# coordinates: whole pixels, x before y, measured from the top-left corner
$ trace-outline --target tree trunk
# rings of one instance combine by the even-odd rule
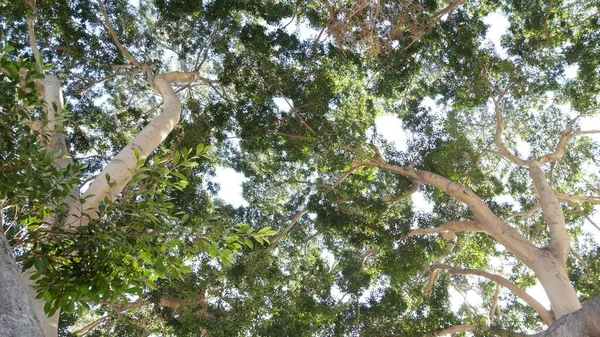
[[[581,309],[565,316],[558,320],[544,332],[537,334],[531,337],[589,337],[600,336],[600,295],[591,300]]]
[[[551,251],[541,248],[534,263],[534,270],[550,301],[552,310],[557,319],[574,312],[580,309],[581,307],[577,294],[568,276],[565,263],[559,258],[555,257]]]
[[[27,286],[21,281],[20,272],[11,253],[11,248],[3,232],[0,229],[0,336],[9,337],[41,337],[43,334],[40,324],[34,312],[32,303],[27,293]]]

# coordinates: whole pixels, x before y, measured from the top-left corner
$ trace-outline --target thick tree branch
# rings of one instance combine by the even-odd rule
[[[457,268],[446,264],[436,264],[431,266],[431,270],[440,269],[444,269],[453,274],[466,275],[474,275],[483,277],[495,282],[508,289],[515,295],[521,299],[534,309],[540,316],[544,322],[549,326],[554,322],[554,318],[553,314],[534,298],[515,284],[502,276],[478,270]]]
[[[530,161],[529,169],[529,173],[532,180],[538,201],[542,209],[542,212],[548,224],[549,229],[550,241],[547,247],[564,261],[566,261],[570,247],[570,238],[567,229],[563,211],[554,189],[550,185],[542,168],[538,161]]]
[[[545,331],[531,336],[532,337],[554,337],[577,336],[600,336],[600,321],[598,318],[598,314],[600,311],[600,297],[599,295],[586,303],[584,307],[570,314],[564,316],[557,321]]]
[[[483,231],[490,235],[503,245],[520,260],[528,266],[533,267],[533,257],[538,248],[534,246],[520,233],[514,228],[510,226],[496,216],[482,199],[472,191],[466,187],[434,173],[426,171],[420,171],[407,167],[402,167],[388,163],[376,153],[376,157],[365,157],[369,160],[369,164],[391,172],[406,176],[414,180],[422,182],[437,188],[465,203],[469,208],[473,214],[475,219]]]

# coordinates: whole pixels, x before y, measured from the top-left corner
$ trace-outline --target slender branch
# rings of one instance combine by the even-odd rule
[[[576,118],[570,122],[565,129],[561,132],[561,136],[557,145],[556,149],[553,153],[544,155],[537,160],[542,164],[549,162],[553,162],[561,158],[566,152],[566,148],[568,141],[575,137],[594,134],[599,134],[600,130],[584,130],[573,132],[571,130],[573,124],[577,118]]]
[[[528,162],[520,158],[515,155],[505,146],[502,138],[503,128],[503,123],[500,108],[501,97],[494,101],[495,116],[496,120],[496,125],[495,142],[499,150],[501,155],[512,162],[524,167],[528,167]]]
[[[439,276],[438,269],[434,269],[431,273],[427,283],[425,287],[424,294],[429,297],[433,288],[433,287]],[[443,254],[437,258],[436,264],[442,264],[447,257],[452,253],[455,247],[456,243],[455,244],[456,238],[457,237],[454,237],[454,241],[449,243],[446,247],[444,254]]]
[[[556,195],[558,199],[566,201],[579,201],[597,204],[600,204],[600,196],[583,196],[564,193],[556,192]]]
[[[88,90],[94,86],[115,78],[119,76],[126,76],[139,74],[143,71],[139,70],[135,70],[137,71],[131,71],[119,72],[111,74],[100,80],[92,82],[87,84],[83,87],[76,90],[76,93],[80,94]]]
[[[499,312],[499,308],[498,303],[501,287],[499,283],[496,283],[496,287],[495,292],[493,296],[492,304],[490,309],[489,318],[489,325],[493,325],[494,322],[495,312],[498,309]]]
[[[321,197],[323,197],[338,186],[346,179],[355,171],[366,164],[362,163],[353,163],[350,169],[349,169],[336,180],[336,182],[330,186],[322,193]]]
[[[582,266],[583,269],[585,274],[589,277],[590,276],[589,271],[589,267],[587,263],[583,259],[579,253],[572,248],[571,247],[570,252]]]
[[[105,315],[95,320],[82,328],[75,331],[74,334],[82,336],[86,334],[95,328],[100,324],[110,317],[109,315]],[[130,310],[136,309],[144,306],[150,304],[151,301],[145,300],[137,302],[128,304],[116,310],[115,314],[120,314],[126,312]]]
[[[472,332],[481,328],[475,325],[456,325],[443,329],[433,332],[427,335],[431,337],[444,336],[455,334],[468,332]],[[510,332],[512,331],[500,331],[494,330],[495,336],[506,337],[529,337],[534,335],[525,334]]]
[[[395,240],[400,240],[405,239],[416,236],[432,234],[441,234],[444,238],[453,239],[454,233],[461,232],[484,232],[480,225],[475,221],[450,221],[445,223],[438,227],[430,228],[416,229],[412,230],[407,233],[395,236]]]
[[[130,52],[123,46],[119,40],[115,30],[110,20],[106,9],[102,1],[103,0],[98,0],[98,3],[103,15],[106,24],[110,34],[117,47],[126,57],[132,64],[136,66],[142,70],[147,71],[149,68],[136,60]]]
[[[600,226],[597,225],[584,211],[576,202],[569,200],[567,200],[567,203],[575,209],[591,224],[598,230],[600,231]]]
[[[294,215],[291,222],[285,228],[272,238],[271,243],[268,249],[270,250],[274,248],[281,240],[293,227],[304,214],[308,213],[308,209],[303,209]]]
[[[405,200],[409,198],[415,193],[419,190],[421,183],[418,181],[414,181],[413,179],[411,188],[399,197],[389,196],[390,195],[381,197],[382,202],[399,202]]]
[[[499,275],[490,273],[484,271],[471,269],[461,269],[445,264],[436,264],[431,266],[431,270],[438,269],[444,269],[453,274],[466,275],[474,275],[483,277],[495,282],[506,288],[525,302],[537,312],[544,322],[549,326],[555,321],[554,317],[551,311],[546,308],[534,298],[515,284],[507,279]]]
[[[28,0],[27,3],[30,7],[32,11],[32,14],[28,16],[27,20],[29,40],[36,63],[37,69],[40,73],[44,74],[42,59],[36,42],[34,26],[36,15],[37,13],[36,0]]]
[[[465,3],[468,0],[458,0],[452,3],[451,3],[445,8],[439,11],[433,15],[433,20],[435,20],[443,16],[443,15],[448,14],[449,17],[455,9],[459,6]]]

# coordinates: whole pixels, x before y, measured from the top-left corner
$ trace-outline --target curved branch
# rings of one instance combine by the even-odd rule
[[[547,154],[538,158],[538,161],[542,164],[555,161],[561,158],[566,152],[566,147],[569,140],[575,137],[592,134],[596,134],[600,133],[600,130],[591,130],[571,132],[573,124],[583,115],[580,114],[569,122],[565,128],[565,129],[561,131],[559,141],[554,152],[549,154]]]
[[[505,146],[502,138],[503,128],[503,121],[501,115],[500,108],[500,104],[501,98],[497,99],[499,100],[494,100],[494,107],[495,111],[496,125],[495,142],[502,156],[514,163],[521,166],[526,167],[528,166],[528,162],[520,158],[515,155]]]
[[[409,238],[416,236],[432,234],[440,234],[446,239],[452,239],[453,233],[462,232],[485,232],[476,221],[449,221],[437,227],[432,228],[416,229],[410,231],[407,233],[398,235],[394,238],[398,240]]]
[[[110,315],[105,315],[93,321],[87,325],[75,331],[74,334],[83,336],[84,335],[91,331],[95,328],[100,324],[110,317]],[[128,304],[124,306],[117,310],[114,314],[120,314],[126,312],[130,310],[136,309],[144,306],[150,304],[150,301],[146,300]]]
[[[410,178],[430,185],[465,203],[473,214],[475,219],[480,226],[481,230],[490,235],[509,250],[513,254],[526,265],[533,268],[534,253],[539,249],[533,245],[517,230],[498,218],[495,214],[481,198],[468,188],[464,186],[432,172],[426,171],[420,171],[410,168],[401,167],[387,162],[377,155],[374,157],[365,157],[369,160],[369,164],[391,172],[406,176]]]
[[[436,264],[431,266],[431,270],[440,269],[444,269],[453,274],[466,275],[474,275],[483,277],[495,282],[508,289],[515,295],[524,301],[536,311],[542,319],[546,325],[550,326],[554,321],[554,317],[551,311],[547,309],[535,299],[515,284],[507,279],[499,275],[486,272],[485,271],[469,269],[461,269],[445,264]]]
[[[456,325],[433,332],[428,335],[432,337],[449,335],[454,334],[475,331],[478,327],[474,325]]]
[[[147,71],[149,68],[143,64],[137,61],[129,51],[123,46],[119,40],[115,30],[112,24],[109,19],[107,11],[102,1],[103,0],[98,0],[99,6],[110,34],[117,47],[126,57],[130,62],[142,70]]]
[[[438,270],[436,269],[432,271],[428,281],[425,287],[424,294],[429,297],[431,295],[431,291],[433,287],[439,276]],[[444,254],[443,254],[437,258],[436,264],[442,264],[447,257],[452,253],[456,245],[454,241],[450,243],[449,243],[446,248]]]
[[[436,331],[428,335],[429,337],[445,336],[453,334],[475,331],[481,327],[474,325],[458,325],[452,326],[447,328]],[[507,331],[500,331],[494,330],[493,332],[495,336],[506,337],[532,337],[533,335],[524,334],[511,332]]]

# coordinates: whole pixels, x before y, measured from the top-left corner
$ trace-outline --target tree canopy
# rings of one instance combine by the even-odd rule
[[[6,310],[0,306],[0,323],[10,320],[17,304],[33,310],[43,336],[388,336],[495,335],[583,336],[600,332],[592,318],[600,312],[600,246],[585,227],[600,231],[593,217],[600,200],[599,137],[600,49],[600,7],[593,1],[384,0],[330,1],[213,0],[209,1],[29,0],[0,2],[2,35],[0,64],[0,204],[2,227],[0,280],[17,287]],[[218,198],[215,167],[229,167],[244,175],[242,207]],[[400,119],[404,145],[391,142],[377,126],[382,115]],[[509,25],[499,41],[488,40],[492,17],[506,19]],[[525,291],[540,284],[551,305]],[[414,195],[422,196],[429,207],[416,207]],[[17,267],[24,271],[20,280],[13,275]]]

